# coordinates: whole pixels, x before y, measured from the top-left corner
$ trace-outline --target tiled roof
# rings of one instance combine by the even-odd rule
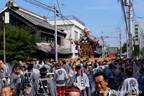
[[[25,9],[21,7],[20,6],[18,10],[12,10],[15,12],[19,15],[21,16],[35,25],[43,27],[51,30],[55,30],[53,25],[49,24],[49,22],[43,17],[32,12]],[[59,31],[58,32],[65,34],[66,34],[66,33]]]

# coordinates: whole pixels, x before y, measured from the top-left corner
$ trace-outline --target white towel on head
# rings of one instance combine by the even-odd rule
[[[118,96],[125,96],[125,94],[133,92],[136,92],[136,96],[138,96],[139,92],[139,89],[137,80],[134,78],[128,78],[124,80],[120,93],[120,95]]]

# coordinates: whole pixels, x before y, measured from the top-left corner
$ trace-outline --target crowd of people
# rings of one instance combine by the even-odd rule
[[[66,61],[62,59],[59,59],[58,62],[54,62],[54,60],[47,60],[43,61],[39,60],[39,62],[35,61],[27,60],[29,61],[25,62],[20,61],[13,66],[12,71],[10,74],[9,69],[5,64],[4,65],[2,60],[0,60],[0,92],[1,96],[144,96],[144,60],[140,59],[139,60],[133,59],[129,59],[125,58],[123,59],[113,59],[101,61],[97,60],[90,61],[88,60]]]

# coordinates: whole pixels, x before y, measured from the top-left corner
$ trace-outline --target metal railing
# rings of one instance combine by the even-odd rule
[[[84,23],[76,17],[74,16],[64,16],[60,17],[57,17],[57,20],[75,20],[84,26],[85,26],[85,23]],[[49,17],[49,21],[54,21],[54,17]]]

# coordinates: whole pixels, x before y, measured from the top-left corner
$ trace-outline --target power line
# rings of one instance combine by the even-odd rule
[[[40,7],[51,11],[54,12],[54,7],[49,6],[40,2],[36,0],[23,0],[32,4]]]
[[[53,3],[53,0],[51,0],[51,5],[50,3],[51,7]],[[50,13],[50,10],[47,14],[47,18]]]
[[[61,17],[63,21],[65,27],[67,31],[70,35],[69,37],[71,38],[71,34],[68,30],[65,23],[63,17],[65,16],[61,16]],[[62,14],[59,4],[58,0],[56,0],[57,2],[58,7],[59,9],[60,15],[62,15]]]

